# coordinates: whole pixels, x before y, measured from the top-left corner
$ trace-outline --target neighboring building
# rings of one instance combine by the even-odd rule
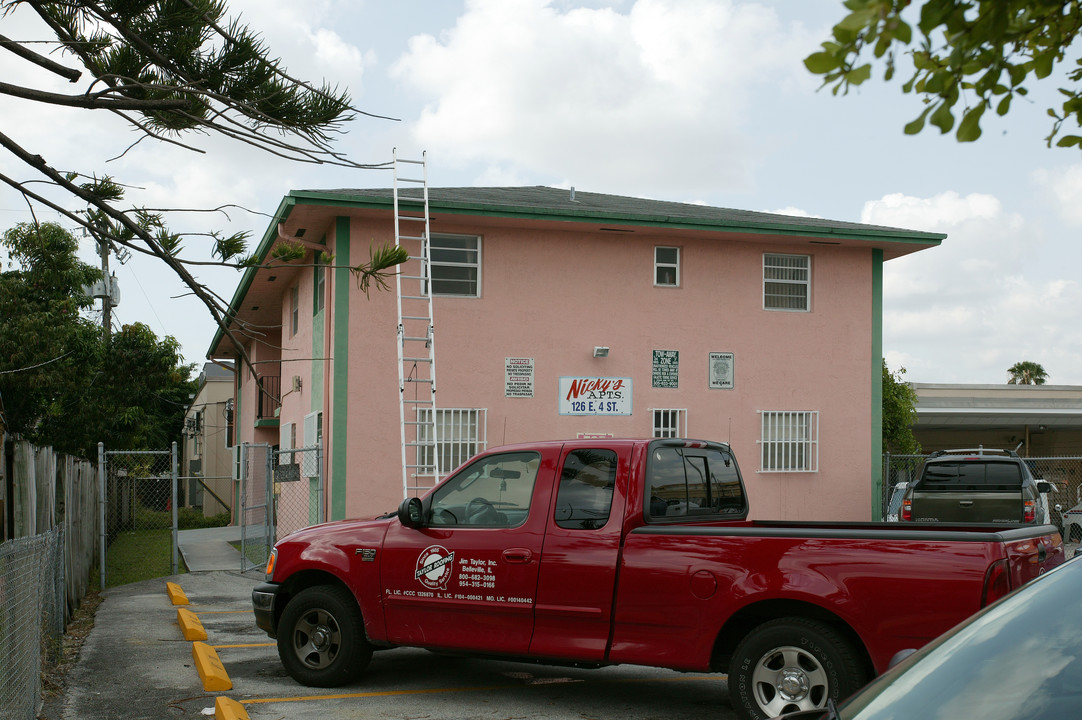
[[[738,454],[755,518],[865,520],[878,512],[881,479],[882,263],[942,243],[943,234],[538,187],[508,188],[434,188],[430,190],[432,264],[440,456],[457,460],[484,448],[518,441],[580,437],[676,435],[729,441]],[[395,509],[405,493],[400,438],[396,291],[361,291],[348,267],[368,260],[371,247],[395,242],[395,222],[391,189],[293,191],[283,199],[255,254],[266,266],[247,270],[231,303],[234,335],[244,346],[254,372],[239,359],[230,338],[220,330],[207,356],[238,361],[237,440],[294,447],[323,443],[326,517],[369,516]],[[592,415],[577,393],[590,381],[621,382],[623,392]],[[308,246],[308,258],[291,265],[268,261],[273,247],[286,238]],[[315,261],[322,251],[334,256],[334,267],[325,270]]]
[[[999,385],[946,384],[911,383],[917,395],[917,418],[913,433],[925,452],[946,449],[983,447],[1016,450],[1021,456],[1082,456],[1082,386],[1005,384]]]
[[[180,468],[185,506],[202,507],[205,516],[212,516],[233,510],[233,465],[231,448],[234,444],[233,419],[235,372],[231,360],[220,363],[206,362],[198,379],[198,390],[185,414],[182,456]]]

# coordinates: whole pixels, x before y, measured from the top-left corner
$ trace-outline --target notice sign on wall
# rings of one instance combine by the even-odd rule
[[[709,353],[708,367],[709,387],[713,389],[733,389],[735,381],[735,362],[734,353],[716,352]]]
[[[505,358],[505,397],[534,398],[534,358]]]
[[[679,352],[674,350],[652,350],[652,388],[677,388],[679,373]]]
[[[611,378],[587,376],[561,377],[559,381],[559,415],[632,415],[632,378]]]

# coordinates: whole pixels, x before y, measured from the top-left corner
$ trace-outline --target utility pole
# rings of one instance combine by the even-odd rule
[[[99,250],[102,261],[102,275],[105,286],[105,292],[101,295],[102,305],[102,314],[103,338],[107,347],[110,343],[111,333],[112,283],[109,272],[109,241],[102,237],[99,241]]]

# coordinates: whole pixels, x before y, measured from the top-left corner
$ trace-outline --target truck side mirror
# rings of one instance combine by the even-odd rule
[[[423,527],[423,506],[420,498],[413,497],[405,499],[400,505],[397,514],[399,520],[403,526],[416,529]]]
[[[1037,488],[1038,492],[1043,494],[1048,493],[1054,492],[1054,488],[1052,484],[1046,481],[1041,480],[1037,482]]]

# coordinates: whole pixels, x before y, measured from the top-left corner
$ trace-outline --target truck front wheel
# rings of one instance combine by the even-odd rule
[[[730,662],[728,680],[729,693],[736,714],[746,720],[764,720],[789,712],[824,708],[829,698],[838,703],[860,688],[866,681],[858,655],[850,643],[831,627],[821,622],[800,618],[783,618],[765,623],[754,630],[739,643]]]
[[[322,585],[306,589],[297,594],[285,607],[278,626],[277,641],[279,656],[287,672],[302,685],[315,687],[337,687],[355,680],[367,666],[373,650],[365,636],[361,614],[351,593],[341,586]]]

